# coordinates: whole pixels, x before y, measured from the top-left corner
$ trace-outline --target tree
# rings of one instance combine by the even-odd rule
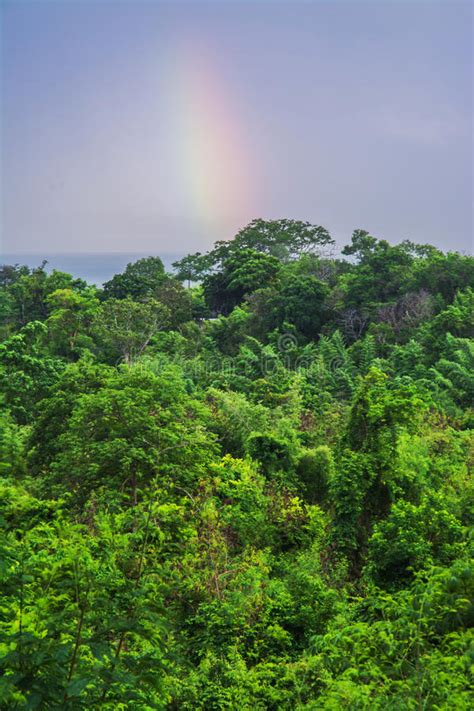
[[[170,366],[157,375],[137,366],[113,373],[101,387],[81,396],[76,402],[59,438],[60,446],[50,464],[53,481],[60,482],[66,481],[78,504],[82,504],[96,491],[112,489],[118,498],[136,504],[155,477],[168,486],[179,484],[186,487],[194,482],[214,453],[213,436],[205,429],[206,409],[187,395],[185,384],[179,369]]]
[[[228,257],[223,264],[222,271],[207,276],[203,281],[204,293],[208,306],[215,312],[227,315],[236,306],[241,303],[245,296],[269,285],[276,280],[280,269],[280,263],[274,256],[263,254],[253,249],[244,249]]]
[[[38,480],[42,481],[49,472],[49,468],[54,458],[61,452],[60,437],[66,430],[68,422],[81,397],[84,395],[96,392],[102,388],[114,372],[111,367],[94,362],[92,355],[88,353],[76,362],[68,364],[48,390],[47,394],[38,405],[37,412],[28,437],[28,461],[29,469]],[[50,495],[49,482],[45,487]]]
[[[187,281],[189,289],[192,282],[199,282],[209,272],[212,265],[209,257],[198,252],[197,253],[188,255],[179,260],[172,263],[173,268],[176,270],[176,278],[181,281]]]
[[[30,322],[17,333],[11,336],[0,345],[0,389],[5,403],[18,423],[25,424],[31,422],[35,416],[37,403],[45,396],[49,389],[57,380],[64,366],[61,361],[46,354],[43,348],[46,327],[40,322]]]
[[[7,292],[12,298],[16,324],[21,327],[32,321],[43,321],[47,318],[48,312],[47,299],[50,294],[59,289],[69,289],[80,292],[84,290],[87,286],[83,280],[75,279],[69,274],[56,270],[48,274],[45,269],[47,262],[43,261],[42,265],[30,271],[27,267],[18,270],[17,274],[11,281],[7,288]]]
[[[326,319],[325,300],[329,291],[326,285],[313,276],[305,277],[292,277],[285,283],[281,292],[281,299],[285,320],[295,325],[299,332],[306,338],[311,339],[317,338]]]
[[[187,256],[172,264],[178,273],[178,279],[190,281],[198,281],[223,268],[224,263],[244,250],[250,250],[272,256],[283,262],[297,259],[303,255],[310,254],[322,256],[330,250],[335,243],[328,232],[324,227],[301,221],[284,219],[276,220],[255,219],[239,232],[232,240],[215,242],[213,249],[205,254],[197,253]]]
[[[50,339],[52,350],[59,355],[70,356],[75,354],[77,349],[80,345],[84,347],[93,345],[89,336],[90,328],[99,306],[99,301],[96,296],[96,290],[92,289],[79,293],[70,289],[57,289],[48,296],[46,300],[50,314],[46,322]]]
[[[437,250],[427,253],[426,259],[416,261],[412,277],[414,289],[424,289],[435,295],[440,294],[446,304],[452,303],[457,291],[474,287],[474,257],[453,252],[443,254]]]
[[[167,278],[165,272],[162,260],[158,257],[152,257],[150,256],[136,261],[127,265],[123,273],[115,275],[112,279],[106,282],[103,287],[103,295],[105,299],[123,299],[130,297],[137,299],[154,297],[157,290]]]
[[[102,304],[94,320],[93,331],[97,341],[107,357],[113,360],[122,360],[128,364],[134,362],[145,350],[153,336],[169,324],[170,312],[167,307],[154,300],[150,300],[144,303],[136,302],[129,297],[125,299],[110,299]]]
[[[474,340],[457,338],[447,333],[444,354],[430,370],[430,375],[434,376],[435,382],[448,392],[455,402],[467,409],[474,401]]]
[[[426,350],[429,359],[431,364],[442,355],[446,347],[446,337],[448,333],[455,337],[473,339],[474,335],[474,290],[469,288],[457,293],[452,304],[441,311],[432,319],[424,324],[419,335],[420,339]]]
[[[461,523],[450,510],[442,495],[434,493],[425,497],[419,505],[406,501],[395,502],[388,517],[384,520],[377,523],[368,544],[368,561],[367,572],[378,584],[398,587],[402,587],[417,571],[435,564],[449,564],[462,557],[464,532]]]
[[[30,273],[30,269],[26,266],[21,266],[18,264],[12,265],[2,264],[0,267],[0,288],[4,289],[9,287],[17,281],[22,276],[26,276]]]
[[[193,301],[191,293],[183,288],[180,282],[176,279],[170,279],[164,281],[157,289],[155,295],[156,300],[163,305],[169,310],[170,320],[169,324],[171,328],[175,329],[192,319],[193,311]]]
[[[150,555],[151,549],[156,554],[167,535],[157,536],[151,521],[157,518],[163,523],[170,515],[170,510],[153,499],[125,514],[98,513],[93,519],[93,532],[87,526],[68,521],[60,502],[35,498],[21,486],[2,483],[0,487],[0,499],[4,516],[0,519],[2,566],[2,614],[0,622],[1,669],[0,688],[4,707],[41,707],[69,709],[116,706],[124,701],[138,707],[164,708],[163,665],[164,630],[161,625],[163,604],[162,569]]]
[[[416,390],[411,384],[392,382],[379,369],[372,367],[361,381],[350,411],[346,430],[342,439],[336,473],[331,482],[331,492],[334,508],[333,529],[332,536],[337,549],[349,556],[351,577],[360,576],[366,552],[367,537],[374,520],[387,516],[391,503],[400,487],[399,474],[396,469],[398,437],[406,429],[414,428],[421,413],[423,403]]]
[[[271,220],[255,219],[238,233],[232,243],[217,243],[219,249],[225,249],[226,245],[231,249],[252,249],[270,254],[284,261],[295,259],[303,254],[310,253],[321,254],[335,243],[325,228],[304,221],[282,219],[278,220]]]
[[[25,450],[24,444],[25,434],[24,428],[17,425],[7,410],[0,410],[0,477],[20,477],[26,473]]]
[[[343,276],[341,285],[344,292],[344,307],[349,308],[373,307],[379,304],[396,299],[403,293],[409,280],[411,269],[414,263],[414,257],[411,250],[404,243],[392,247],[386,240],[377,240],[366,232],[362,230],[357,230],[353,233],[351,245],[345,246],[341,253],[348,255],[355,255],[358,262],[356,268]]]
[[[366,230],[358,229],[353,232],[351,239],[351,244],[344,247],[341,254],[353,256],[354,255],[360,261],[366,260],[373,254],[377,244],[377,239],[372,236]]]

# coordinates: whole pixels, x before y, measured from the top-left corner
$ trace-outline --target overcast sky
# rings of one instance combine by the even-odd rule
[[[326,226],[341,244],[348,241],[354,228],[363,228],[393,242],[406,238],[448,249],[472,251],[472,48],[472,2],[413,0],[366,2],[280,2],[276,0],[200,2],[30,1],[2,1],[1,125],[1,248],[3,252],[183,252],[207,249],[215,239],[228,239],[254,217],[303,219]]]

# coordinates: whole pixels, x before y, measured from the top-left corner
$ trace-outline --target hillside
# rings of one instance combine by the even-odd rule
[[[64,272],[10,265],[0,267],[0,580],[0,709],[279,709],[470,709],[474,575],[472,564],[474,377],[474,258],[404,241],[394,246],[357,229],[339,259],[333,256],[334,242],[325,228],[294,220],[254,221],[229,242],[218,242],[209,253],[185,256],[170,276],[157,256],[136,261],[99,288]]]

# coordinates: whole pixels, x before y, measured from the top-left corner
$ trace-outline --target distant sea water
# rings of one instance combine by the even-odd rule
[[[50,272],[54,269],[68,273],[77,278],[83,278],[86,282],[99,286],[110,279],[116,274],[122,272],[127,264],[148,256],[159,256],[162,260],[167,271],[172,271],[172,262],[176,261],[183,257],[185,253],[168,254],[128,253],[71,253],[55,254],[47,253],[43,254],[37,253],[0,253],[0,264],[5,265],[25,265],[31,268],[39,267],[43,261],[47,260],[46,270]]]

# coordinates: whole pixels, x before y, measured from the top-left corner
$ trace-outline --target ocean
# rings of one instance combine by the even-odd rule
[[[31,268],[40,266],[43,260],[47,260],[46,271],[56,269],[70,274],[77,278],[83,278],[86,282],[100,286],[116,274],[122,272],[128,263],[133,262],[141,258],[149,256],[159,256],[162,260],[167,271],[172,271],[171,263],[183,257],[186,253],[174,254],[124,253],[63,253],[59,254],[19,253],[1,253],[0,258],[0,264],[5,265],[25,265]]]

